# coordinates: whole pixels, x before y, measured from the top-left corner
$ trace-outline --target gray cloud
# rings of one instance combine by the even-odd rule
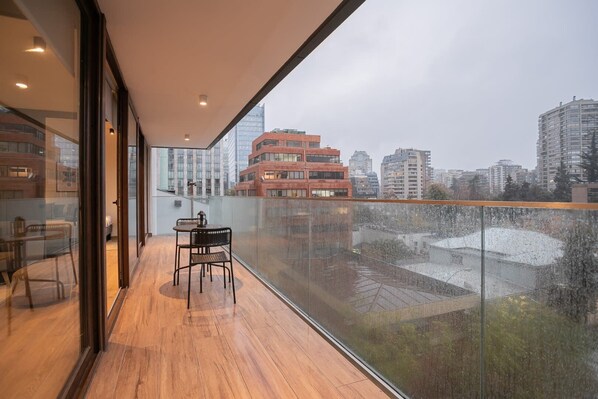
[[[399,147],[412,147],[431,150],[433,167],[473,169],[489,166],[500,159],[510,159],[532,169],[536,163],[537,116],[573,97],[598,99],[598,23],[598,2],[592,1],[452,1],[418,1],[368,0],[266,98],[266,128],[295,128],[321,135],[323,144],[339,148],[345,163],[355,150],[365,150],[373,157],[376,170],[384,156]]]

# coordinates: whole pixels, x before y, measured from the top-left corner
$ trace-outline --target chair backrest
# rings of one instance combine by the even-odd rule
[[[50,239],[71,239],[72,231],[72,225],[69,223],[54,223],[50,224],[33,224],[26,227],[26,232],[36,232],[44,234],[48,233]]]
[[[204,229],[198,228],[192,230],[192,241],[194,245],[205,247],[230,246],[232,237],[232,230],[229,228],[216,228]]]
[[[31,232],[40,233],[46,235],[45,239],[38,242],[28,242],[27,244],[28,258],[43,258],[62,255],[71,252],[71,247],[72,225],[69,223],[54,223],[50,224],[35,224],[27,226],[26,231]],[[43,249],[38,247],[43,246]]]

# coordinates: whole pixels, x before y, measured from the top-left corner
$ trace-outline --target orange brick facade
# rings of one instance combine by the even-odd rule
[[[348,168],[340,163],[340,150],[329,148],[320,148],[320,135],[307,135],[303,133],[290,133],[284,132],[266,132],[254,140],[252,144],[252,152],[249,157],[249,167],[239,173],[241,182],[235,186],[236,195],[245,196],[278,197],[352,197],[352,187],[348,175]]]

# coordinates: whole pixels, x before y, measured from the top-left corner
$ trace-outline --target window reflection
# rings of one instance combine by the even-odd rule
[[[54,397],[58,395],[80,355],[79,284],[79,93],[79,38],[80,15],[75,2],[57,2],[1,1],[0,13],[0,93],[0,371],[1,397],[8,398],[43,396]]]

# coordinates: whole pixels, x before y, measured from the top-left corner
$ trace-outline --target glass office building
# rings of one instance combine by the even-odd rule
[[[251,151],[251,145],[254,140],[264,132],[265,109],[265,105],[256,105],[249,113],[242,118],[239,122],[226,136],[227,143],[226,145],[228,153],[228,188],[233,188],[235,184],[239,182],[239,178],[240,172],[248,167],[248,158]]]

